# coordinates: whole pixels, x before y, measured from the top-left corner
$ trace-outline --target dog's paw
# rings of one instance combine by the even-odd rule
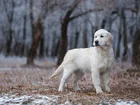
[[[58,92],[62,92],[64,90],[60,88],[59,87]]]
[[[105,89],[108,93],[109,92],[111,91],[110,88],[110,87],[106,86]]]
[[[103,93],[103,91],[101,90],[96,90],[96,93],[99,94]]]

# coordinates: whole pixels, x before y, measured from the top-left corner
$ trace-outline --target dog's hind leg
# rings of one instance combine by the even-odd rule
[[[104,81],[104,76],[102,72],[100,75],[100,78],[101,86],[104,90],[105,86]]]
[[[58,91],[61,91],[62,92],[65,84],[66,82],[72,74],[73,73],[73,69],[68,68],[70,69],[68,69],[64,68],[63,75],[61,79]]]
[[[80,90],[80,89],[78,85],[78,80],[79,80],[83,77],[84,73],[79,70],[74,72],[75,76],[74,74],[73,86],[73,90],[77,91]]]

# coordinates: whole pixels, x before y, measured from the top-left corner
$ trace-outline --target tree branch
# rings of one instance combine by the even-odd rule
[[[124,8],[124,10],[128,10],[135,13],[139,11],[138,10],[134,8]]]
[[[85,12],[79,14],[75,16],[69,18],[69,21],[71,21],[75,19],[80,17],[81,16],[85,15],[92,12],[98,12],[104,10],[101,8],[94,8],[96,9],[92,9]]]

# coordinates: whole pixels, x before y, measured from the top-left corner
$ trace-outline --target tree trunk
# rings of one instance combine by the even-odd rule
[[[101,29],[102,27],[104,29],[106,24],[106,20],[105,17],[102,21],[101,25]]]
[[[87,30],[85,29],[83,33],[83,48],[84,48],[88,47],[87,36]]]
[[[11,55],[11,50],[12,38],[12,30],[11,25],[9,31],[9,36],[7,37],[6,46],[6,55],[7,57],[10,53]]]
[[[75,36],[75,41],[74,48],[77,48],[78,44],[79,32],[77,30]]]
[[[116,53],[116,58],[117,60],[120,56],[120,47],[122,35],[121,30],[122,32],[122,21],[120,17],[120,22],[119,31],[118,40]]]
[[[39,51],[39,56],[40,56],[40,58],[43,58],[44,57],[44,35],[42,35],[41,40],[40,40],[40,51]],[[42,32],[41,34],[43,34]],[[43,31],[42,31],[43,32]]]
[[[52,44],[50,45],[52,45],[51,56],[56,57],[58,52],[59,44],[59,38],[57,36],[56,31],[53,32],[52,40]]]
[[[70,9],[68,10],[65,16],[61,25],[61,36],[59,50],[58,58],[57,65],[60,65],[61,63],[62,62],[67,50],[67,31],[68,25],[70,20],[69,20],[71,15],[75,8],[77,4],[75,5]]]
[[[133,46],[133,51],[132,60],[133,64],[138,65],[136,66],[140,66],[140,29],[137,29],[135,36],[136,36],[134,42],[133,41],[133,45],[132,48]]]
[[[22,47],[22,51],[20,55],[22,56],[26,56],[26,22],[27,18],[26,20],[26,15],[24,15],[24,19],[23,28],[23,41],[22,45],[23,43]]]
[[[22,47],[22,51],[20,55],[21,56],[26,56],[27,55],[27,51],[26,38],[26,28],[27,16],[25,12],[23,19],[23,40]],[[25,0],[25,8],[27,8],[27,0]]]
[[[35,24],[35,28],[33,36],[32,44],[28,54],[27,60],[27,64],[30,65],[34,64],[34,59],[36,55],[36,51],[38,47],[40,39],[41,39],[42,33],[42,25],[41,20],[42,19],[38,18]]]
[[[32,34],[32,38],[34,35],[34,30],[35,26],[34,28],[34,23],[33,10],[33,0],[31,0],[29,1],[30,7],[30,15],[29,13],[30,19],[31,28]]]
[[[6,48],[6,55],[7,57],[10,53],[10,56],[12,52],[11,51],[12,40],[13,36],[12,37],[13,33],[12,26],[14,16],[14,12],[15,4],[14,0],[11,0],[11,1],[10,5],[13,6],[9,9],[11,10],[9,12],[8,9],[10,7],[6,6],[7,1],[6,0],[2,1],[5,3],[3,3],[4,5],[5,13],[6,13],[9,25],[9,36],[7,37]]]
[[[66,18],[62,24],[61,29],[61,35],[60,44],[59,49],[60,47],[59,52],[57,64],[60,65],[63,60],[64,57],[67,50],[67,32],[68,22],[69,22]]]
[[[120,11],[122,12],[121,15],[122,15],[122,19],[123,29],[123,34],[124,38],[123,43],[124,46],[123,57],[122,59],[125,61],[128,59],[127,52],[128,48],[127,43],[128,43],[127,38],[127,33],[126,20],[125,14],[124,10]]]

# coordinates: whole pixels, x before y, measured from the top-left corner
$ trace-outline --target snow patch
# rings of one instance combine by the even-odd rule
[[[30,95],[32,96],[25,95],[21,96],[11,95],[1,95],[0,98],[0,105],[48,105],[57,104],[57,102],[58,96],[53,95],[49,96],[41,95]]]
[[[58,104],[58,101],[57,101],[59,97],[60,96],[52,95],[47,96],[45,95],[29,95],[31,96],[27,95],[19,96],[14,95],[10,95],[6,94],[7,95],[0,95],[0,105],[72,105],[72,103],[68,100],[63,104]],[[136,102],[132,101],[126,101],[119,99],[117,100],[116,100],[114,104],[112,104],[108,101],[106,101],[102,103],[98,104],[101,105],[138,105]],[[78,103],[80,104],[76,104],[79,105],[83,105],[82,103]]]
[[[118,99],[115,103],[115,105],[139,105],[133,101],[124,101],[119,99],[119,101]]]

